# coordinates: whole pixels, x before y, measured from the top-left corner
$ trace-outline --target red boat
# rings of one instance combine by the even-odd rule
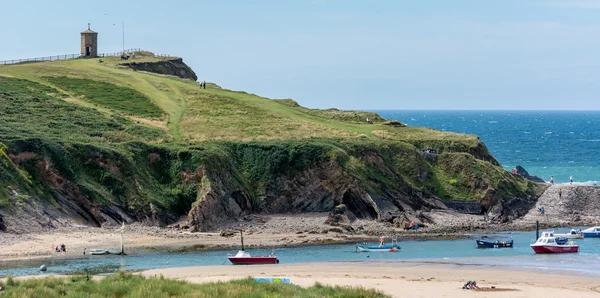
[[[229,256],[228,259],[233,265],[246,265],[269,264],[278,264],[279,262],[276,256],[272,253],[268,256],[252,256],[244,250],[243,238],[243,234],[240,230],[242,249],[234,256]]]
[[[237,265],[243,265],[266,264],[275,264],[280,263],[276,256],[271,255],[267,256],[252,256],[248,253],[243,250],[241,250],[234,256],[227,257],[232,264]]]
[[[554,236],[553,232],[543,232],[541,237],[533,244],[530,245],[535,253],[578,253],[579,246],[573,242],[566,238],[558,238]]]

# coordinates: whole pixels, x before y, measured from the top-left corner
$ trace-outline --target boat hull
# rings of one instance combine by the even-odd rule
[[[229,260],[232,264],[237,265],[250,265],[271,264],[278,264],[279,260],[274,256],[260,256],[256,257],[228,257]]]
[[[400,250],[400,246],[396,245],[375,246],[364,245],[358,244],[356,249],[360,252],[396,252]]]
[[[600,233],[598,232],[584,232],[583,235],[584,233],[584,238],[600,238]]]
[[[570,239],[582,239],[584,238],[584,234],[579,234],[575,235],[571,234],[555,234],[556,237],[560,237]]]
[[[577,253],[580,246],[576,245],[531,245],[531,246],[535,253]]]
[[[476,240],[477,246],[479,248],[512,248],[513,246],[513,240],[507,241],[492,241]]]

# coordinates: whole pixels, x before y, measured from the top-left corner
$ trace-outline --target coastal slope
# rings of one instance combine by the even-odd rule
[[[422,212],[445,210],[462,214],[481,215],[492,209],[499,222],[513,221],[532,208],[545,187],[504,171],[477,136],[444,132],[423,128],[408,127],[400,122],[386,120],[372,112],[306,109],[290,99],[274,100],[242,92],[227,90],[210,83],[201,88],[180,58],[157,58],[145,52],[135,63],[124,64],[116,58],[85,59],[0,66],[0,229],[5,232],[22,233],[82,225],[99,227],[138,222],[145,225],[172,226],[193,231],[213,231],[232,223],[243,221],[253,214],[294,214],[343,210],[345,216],[329,223],[344,226],[351,225],[354,219],[377,221],[402,229],[411,221],[419,222],[422,227],[435,226],[436,222]]]

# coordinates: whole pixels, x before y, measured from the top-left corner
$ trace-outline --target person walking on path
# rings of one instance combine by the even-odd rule
[[[571,174],[570,179],[570,183],[572,186],[573,182],[573,177]]]
[[[550,181],[551,184],[554,184],[554,178],[555,177],[551,176]]]

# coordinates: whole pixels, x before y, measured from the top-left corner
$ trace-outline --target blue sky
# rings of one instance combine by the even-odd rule
[[[229,1],[87,1],[3,0],[0,5],[0,60],[74,53],[79,52],[79,32],[85,30],[89,21],[99,34],[99,52],[115,52],[121,50],[121,22],[125,20],[126,48],[134,47],[181,56],[196,72],[201,80],[214,82],[228,89],[241,90],[273,98],[291,98],[310,108],[375,109],[534,109],[573,110],[600,109],[600,0],[551,0],[328,1],[324,0],[292,1],[279,0]]]

